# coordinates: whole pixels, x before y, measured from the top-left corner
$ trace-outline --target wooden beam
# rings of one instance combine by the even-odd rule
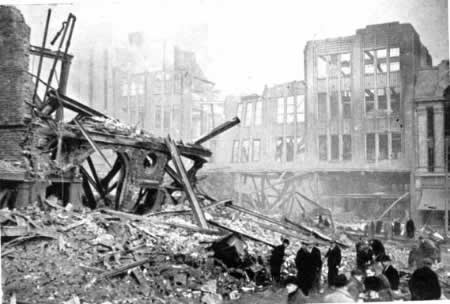
[[[208,223],[214,226],[227,231],[241,235],[246,238],[250,239],[250,240],[262,243],[272,247],[276,247],[277,246],[269,242],[255,237],[239,231],[233,229],[225,226],[214,221],[210,220],[209,219]]]
[[[74,119],[75,124],[77,125],[83,135],[96,152],[100,154],[103,159],[108,166],[111,171],[112,169],[112,165],[111,165],[106,157],[97,146],[90,136],[84,128],[77,119]]]
[[[325,235],[309,227],[303,225],[299,223],[296,223],[291,220],[287,218],[284,218],[285,222],[294,226],[310,233],[315,237],[322,240],[329,242],[332,242],[333,240],[332,238]],[[344,247],[348,247],[348,245],[338,241],[336,241],[336,243]]]
[[[175,166],[179,176],[181,177],[183,183],[183,187],[186,193],[192,209],[194,213],[194,217],[200,227],[204,229],[208,229],[208,224],[206,220],[202,210],[193,190],[193,188],[189,180],[185,169],[183,164],[177,147],[172,139],[169,136],[165,141],[168,148],[172,157]]]
[[[397,199],[375,220],[377,221],[381,220],[395,205],[402,200],[409,196],[409,195],[411,193],[407,192],[405,193]]]

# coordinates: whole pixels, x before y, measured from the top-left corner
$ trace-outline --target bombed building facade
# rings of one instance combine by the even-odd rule
[[[444,158],[443,128],[445,112],[443,92],[448,78],[448,62],[436,67],[432,67],[432,59],[413,26],[396,22],[370,26],[357,30],[355,35],[308,42],[304,48],[305,82],[294,82],[280,85],[274,88],[265,88],[261,96],[243,97],[238,105],[226,104],[226,111],[235,111],[244,122],[239,128],[223,136],[225,149],[219,164],[209,166],[211,172],[226,172],[236,187],[238,199],[243,200],[256,208],[264,210],[276,210],[285,202],[284,214],[301,214],[315,202],[324,207],[345,213],[351,211],[364,218],[381,216],[388,207],[390,217],[405,220],[410,217],[419,219],[422,197],[429,197],[430,190],[423,191],[423,181],[432,181],[431,173],[424,173],[424,159],[435,159],[439,169],[431,171],[441,176],[440,187],[445,184],[442,179]],[[428,157],[430,147],[427,151],[424,144],[431,135],[425,136],[423,109],[431,105],[434,97],[441,106],[436,105],[435,134],[440,137],[433,146],[439,151]],[[247,120],[256,122],[262,126],[255,129]],[[281,88],[279,95],[273,94],[277,87]]]

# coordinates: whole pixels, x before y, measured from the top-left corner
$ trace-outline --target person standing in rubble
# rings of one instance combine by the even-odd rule
[[[413,220],[411,219],[409,219],[406,223],[406,234],[408,238],[414,238],[415,232],[415,225]]]
[[[312,266],[311,257],[310,251],[308,249],[306,244],[301,246],[297,253],[295,260],[297,271],[297,278],[298,286],[301,290],[305,296],[308,296],[309,292],[312,287],[312,283],[314,276],[314,270]]]
[[[319,245],[317,242],[313,248],[312,247],[311,254],[311,261],[313,270],[313,274],[314,278],[313,279],[312,290],[316,292],[320,292],[320,284],[322,268],[322,262],[321,253],[318,247]]]
[[[272,251],[272,253],[270,259],[270,264],[272,280],[277,283],[279,283],[280,279],[281,267],[284,261],[285,251],[285,250],[289,245],[290,243],[288,239],[284,239],[281,245],[275,247]]]
[[[328,285],[330,286],[334,286],[334,281],[338,274],[338,269],[341,263],[341,261],[342,257],[340,248],[338,246],[336,241],[333,241],[330,248],[326,254],[325,257],[327,257],[328,273]]]

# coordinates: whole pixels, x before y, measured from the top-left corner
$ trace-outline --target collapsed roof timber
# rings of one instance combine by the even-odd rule
[[[25,163],[21,167],[25,167],[24,181],[34,185],[28,191],[40,193],[35,198],[42,199],[50,193],[57,194],[65,202],[70,202],[75,205],[83,203],[92,208],[104,206],[141,213],[156,209],[161,205],[166,197],[170,199],[173,192],[181,190],[185,192],[194,212],[197,222],[202,228],[206,228],[207,224],[199,205],[198,196],[211,198],[196,188],[196,174],[211,155],[210,151],[202,146],[202,143],[236,125],[239,121],[238,117],[215,128],[210,132],[191,143],[176,142],[170,138],[155,137],[151,133],[128,126],[109,116],[67,96],[66,90],[72,56],[68,53],[76,20],[75,16],[70,14],[52,41],[51,45],[58,43],[57,51],[46,48],[46,43],[51,12],[49,9],[43,40],[42,47],[32,46],[23,50],[24,58],[30,54],[39,58],[37,74],[32,76],[35,80],[33,84],[28,78],[26,85],[34,86],[31,101],[24,100],[31,110],[31,114],[25,125],[27,129],[24,144]],[[99,154],[107,166],[107,174],[102,178],[92,156],[95,152]],[[53,60],[47,81],[41,79],[43,57]],[[77,115],[68,122],[63,121],[68,109]],[[55,71],[59,62],[61,68],[59,82],[55,76]],[[186,171],[182,156],[192,164]],[[104,150],[112,151],[111,155],[105,155]],[[56,80],[57,88],[50,87]],[[54,182],[49,188],[48,180]],[[38,91],[46,92],[39,96]],[[31,201],[33,195],[28,195]]]

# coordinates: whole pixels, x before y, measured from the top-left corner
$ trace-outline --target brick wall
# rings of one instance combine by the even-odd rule
[[[31,95],[32,85],[30,76],[25,72],[28,71],[29,55],[29,43],[30,29],[25,23],[25,21],[20,11],[13,7],[7,6],[0,6],[0,159],[20,159],[22,150],[21,145],[24,139],[26,121],[29,116],[29,108],[24,101],[31,102]]]

